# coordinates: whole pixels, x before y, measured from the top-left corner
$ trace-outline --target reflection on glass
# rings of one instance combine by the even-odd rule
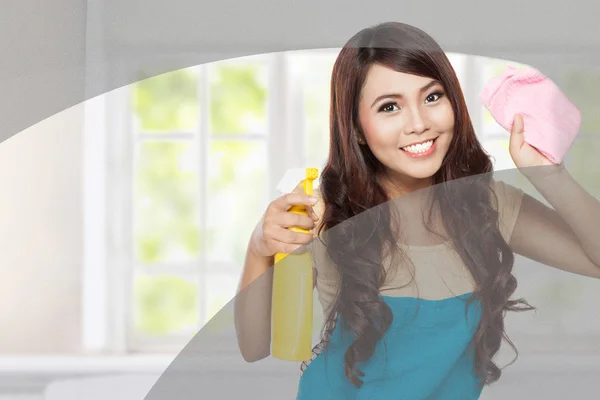
[[[191,142],[143,141],[138,148],[135,166],[135,196],[134,200],[135,238],[135,255],[137,260],[145,264],[174,261],[183,261],[193,259],[199,255],[198,198],[198,179],[196,146]]]
[[[136,275],[134,285],[134,318],[136,331],[151,336],[163,336],[170,333],[187,332],[191,335],[198,327],[198,288],[196,284],[177,276],[167,275],[158,275],[154,276]]]
[[[187,68],[144,79],[135,83],[132,88],[132,108],[135,125],[134,133],[143,132],[195,131],[199,120],[199,114],[197,88],[198,84],[198,68]]]

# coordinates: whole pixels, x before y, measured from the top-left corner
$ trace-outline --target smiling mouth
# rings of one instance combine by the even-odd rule
[[[411,153],[419,154],[420,153],[424,153],[430,149],[433,145],[437,139],[437,137],[429,140],[418,144],[401,147],[401,150]]]

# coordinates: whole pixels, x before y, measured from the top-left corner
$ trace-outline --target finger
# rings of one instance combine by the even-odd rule
[[[278,237],[282,239],[275,239],[285,243],[303,245],[310,243],[313,239],[313,235],[310,233],[298,232],[287,229],[283,229]]]
[[[307,216],[293,213],[291,212],[285,212],[278,216],[279,226],[283,228],[298,227],[311,230],[315,226],[315,221],[311,218]]]
[[[291,206],[295,205],[299,205],[310,206],[315,205],[318,201],[316,197],[307,195],[303,193],[297,193],[293,192],[280,197],[274,201],[273,205],[278,209],[283,211],[287,211]]]
[[[511,130],[510,140],[509,145],[512,151],[519,151],[524,143],[524,135],[523,137],[524,126],[523,117],[516,113]]]
[[[511,133],[516,133],[520,134],[523,133],[524,125],[523,117],[519,114],[515,114],[513,124],[511,131]]]
[[[313,208],[314,207],[308,206],[310,207],[307,207],[308,214],[311,219],[316,222],[317,222],[319,218],[318,217]]]
[[[293,244],[281,242],[277,242],[275,245],[276,251],[277,253],[288,254],[295,254],[297,255],[306,253],[308,250],[305,246],[303,249],[303,245],[299,244]]]
[[[298,228],[310,231],[315,228],[315,222],[309,216],[297,214],[290,212],[278,212],[277,214],[271,215],[266,219],[263,230],[270,237],[275,237],[274,233],[281,229],[288,230],[291,228]]]
[[[282,228],[278,228],[273,230],[272,236],[270,239],[277,242],[285,244],[302,245],[308,244],[313,238],[312,234],[308,234],[301,232],[297,232],[287,229]]]

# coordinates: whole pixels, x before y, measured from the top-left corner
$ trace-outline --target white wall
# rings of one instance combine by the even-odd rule
[[[0,198],[0,274],[5,279],[0,279],[0,327],[0,354],[13,353],[72,353],[80,350],[80,303],[82,252],[81,151],[83,107],[76,106],[43,121],[0,144],[0,184],[3,194]]]

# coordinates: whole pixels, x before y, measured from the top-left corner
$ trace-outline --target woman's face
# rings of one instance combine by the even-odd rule
[[[388,170],[396,183],[409,190],[429,185],[431,177],[438,171],[447,152],[453,135],[454,119],[453,109],[441,83],[429,78],[398,72],[380,65],[373,65],[367,76],[359,104],[359,118],[366,143],[377,158]]]

